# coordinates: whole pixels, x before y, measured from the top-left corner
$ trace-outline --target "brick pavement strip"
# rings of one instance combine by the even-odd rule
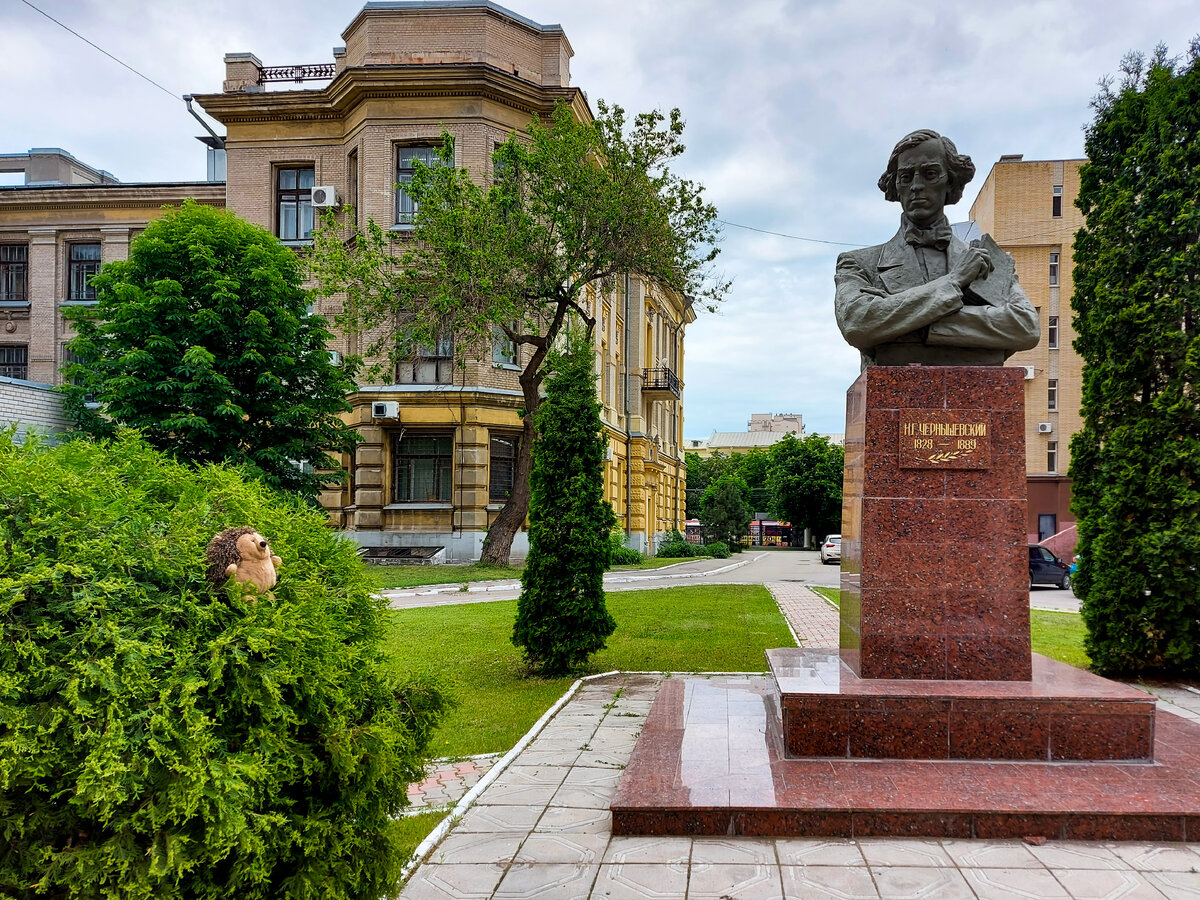
[[[838,612],[822,597],[806,585],[792,582],[772,582],[766,584],[802,646],[808,648],[837,648],[839,644],[839,627]]]
[[[644,720],[649,705],[666,677],[659,674],[616,673],[587,680],[495,783],[490,784],[413,874],[400,895],[403,900],[536,896],[561,900],[598,898],[695,897],[779,898],[852,897],[902,899],[912,897],[964,898],[1027,897],[1068,900],[1102,897],[1184,898],[1200,896],[1200,844],[1130,844],[1055,842],[1030,847],[1018,841],[900,839],[613,837],[607,803],[633,747],[628,738]],[[604,743],[603,755],[580,753],[581,746]],[[518,784],[530,784],[529,800],[522,800]]]

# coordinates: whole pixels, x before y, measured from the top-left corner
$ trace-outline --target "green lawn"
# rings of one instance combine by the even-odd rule
[[[570,685],[574,678],[546,679],[526,678],[520,656],[510,639],[517,603],[510,601],[390,611],[394,627],[387,648],[398,670],[433,670],[453,680],[460,705],[442,724],[429,751],[436,756],[460,756],[508,750]],[[589,672],[617,670],[672,671],[765,671],[764,649],[792,645],[791,634],[767,589],[754,585],[684,586],[663,590],[608,593],[606,604],[619,626],[604,650],[593,656]]]

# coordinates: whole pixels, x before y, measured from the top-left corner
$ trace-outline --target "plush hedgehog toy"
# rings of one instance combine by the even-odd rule
[[[277,583],[276,570],[281,564],[281,558],[273,555],[268,541],[252,527],[238,527],[223,530],[209,542],[206,552],[207,569],[206,576],[215,585],[219,587],[225,583],[229,576],[233,576],[237,582],[253,586],[259,593],[268,591]]]

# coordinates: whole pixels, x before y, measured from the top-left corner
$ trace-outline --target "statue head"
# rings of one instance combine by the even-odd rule
[[[906,135],[893,147],[885,172],[877,181],[887,200],[900,202],[906,214],[919,225],[926,227],[941,218],[945,206],[954,204],[961,200],[965,187],[975,175],[975,168],[970,157],[958,153],[952,141],[932,130],[922,129]]]

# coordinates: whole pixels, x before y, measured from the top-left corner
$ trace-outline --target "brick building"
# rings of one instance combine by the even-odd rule
[[[224,127],[229,208],[302,251],[310,241],[314,207],[332,202],[349,226],[370,219],[400,234],[412,228],[412,203],[403,186],[416,159],[429,163],[444,130],[454,136],[455,162],[486,182],[491,176],[491,153],[510,135],[563,102],[582,120],[592,116],[584,92],[570,85],[569,64],[573,52],[560,25],[539,25],[487,0],[409,0],[367,3],[349,25],[331,63],[269,68],[251,53],[228,53],[223,91],[193,98]],[[522,360],[502,339],[485,348],[458,346],[450,337],[399,367],[386,383],[362,384],[352,398],[352,421],[364,440],[344,463],[353,475],[346,488],[321,495],[332,521],[365,546],[444,546],[450,559],[477,559],[484,535],[511,486],[522,402],[517,377]],[[609,446],[605,488],[632,545],[644,549],[657,533],[680,528],[684,517],[681,384],[684,329],[695,317],[689,300],[627,278],[614,292],[587,296],[597,321],[598,383]],[[298,77],[323,82],[322,87],[267,91],[263,85]],[[355,334],[342,334],[330,349],[345,355],[362,349]],[[329,316],[338,312],[337,300],[327,300],[318,311]],[[513,552],[522,556],[526,545],[521,533]]]
[[[988,233],[1014,257],[1020,282],[1039,314],[1042,337],[1037,347],[1013,355],[1006,364],[1025,368],[1026,452],[1029,505],[1027,530],[1032,540],[1041,541],[1075,524],[1070,510],[1069,442],[1082,425],[1080,410],[1082,359],[1074,352],[1071,301],[1073,290],[1072,246],[1075,233],[1084,225],[1082,215],[1073,203],[1079,192],[1079,168],[1086,160],[1025,161],[1020,154],[1002,156],[989,172],[971,209],[971,217],[982,231]]]

